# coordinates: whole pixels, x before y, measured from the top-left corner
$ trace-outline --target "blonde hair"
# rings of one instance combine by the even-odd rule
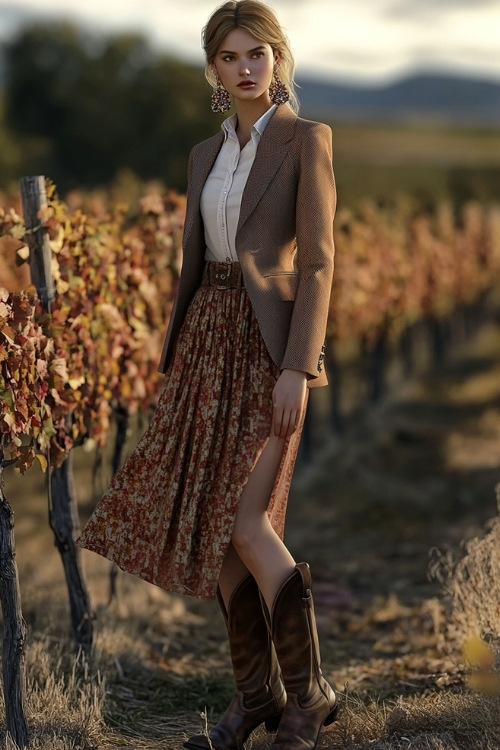
[[[294,82],[295,63],[288,39],[271,7],[260,0],[227,0],[212,13],[202,33],[202,42],[206,57],[205,75],[211,86],[216,87],[216,78],[211,65],[223,41],[228,34],[235,29],[240,28],[245,30],[261,42],[269,44],[273,51],[280,55],[280,59],[278,75],[289,91],[290,98],[289,103],[297,113],[299,105]]]

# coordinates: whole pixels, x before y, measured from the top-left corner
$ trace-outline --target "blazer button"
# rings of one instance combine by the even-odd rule
[[[323,345],[319,356],[317,368],[319,373],[321,373],[323,368],[323,362],[325,358],[325,352],[326,354],[325,345]]]

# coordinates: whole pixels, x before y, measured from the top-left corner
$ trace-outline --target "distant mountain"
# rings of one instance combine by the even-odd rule
[[[370,87],[344,84],[305,77],[297,78],[302,116],[318,117],[322,116],[329,119],[384,120],[406,119],[421,120],[439,120],[457,124],[468,125],[500,126],[500,82],[437,74],[416,74],[387,85]]]

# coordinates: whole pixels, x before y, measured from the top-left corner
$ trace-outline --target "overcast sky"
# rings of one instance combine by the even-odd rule
[[[333,78],[376,82],[396,78],[412,70],[433,69],[483,76],[500,80],[500,0],[274,0],[272,4],[288,34],[297,60],[299,73],[314,72]],[[157,48],[202,65],[203,60],[200,48],[200,32],[210,13],[220,3],[203,0],[11,0],[5,3],[0,1],[0,37],[6,39],[21,25],[42,19],[67,18],[76,20],[90,30],[109,32],[134,30],[146,34]]]

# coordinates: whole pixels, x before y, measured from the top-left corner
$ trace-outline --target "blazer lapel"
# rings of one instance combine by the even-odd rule
[[[256,155],[243,193],[237,232],[238,232],[254,210],[280,166],[288,150],[288,143],[293,137],[297,116],[289,106],[281,105],[276,111],[267,125],[257,148]]]
[[[211,170],[223,143],[224,138],[224,134],[221,132],[199,146],[199,149],[194,158],[193,163],[193,170],[190,180],[188,195],[188,211],[185,221],[183,246],[186,246],[196,223],[201,221],[200,207],[201,193],[207,178]]]

